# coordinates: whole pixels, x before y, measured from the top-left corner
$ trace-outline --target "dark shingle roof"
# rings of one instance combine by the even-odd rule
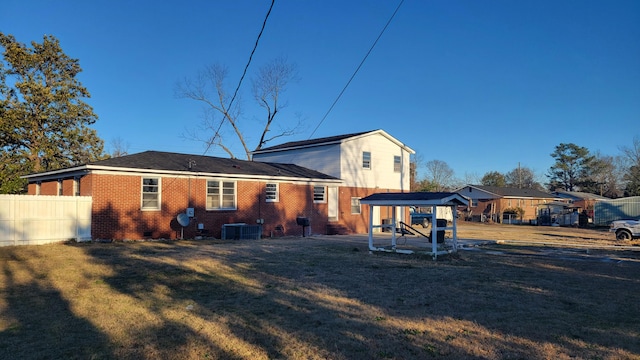
[[[451,192],[409,192],[405,193],[391,192],[386,192],[384,193],[375,193],[361,199],[361,203],[378,205],[383,204],[408,205],[413,205],[430,204],[435,205],[447,203],[452,203],[462,205],[468,205],[468,201],[464,197],[457,193]]]
[[[583,192],[567,191],[562,190],[558,190],[553,193],[556,195],[563,198],[568,198],[576,200],[609,200],[609,198],[595,194]]]
[[[473,185],[469,185],[475,188],[505,197],[524,197],[547,198],[554,198],[556,197],[552,194],[537,190],[528,188],[499,187],[495,186]]]
[[[191,171],[201,173],[264,176],[276,176],[300,178],[309,178],[331,180],[338,180],[335,177],[307,168],[292,164],[286,164],[250,161],[226,158],[155,151],[145,151],[145,152],[93,162],[87,165],[91,167],[106,167],[169,171]],[[189,170],[190,161],[192,165],[192,170]]]
[[[358,136],[372,132],[373,131],[366,131],[364,132],[355,133],[312,139],[308,140],[298,141],[289,142],[265,148],[255,151],[255,153],[267,152],[284,149],[306,147],[316,145],[334,143],[339,142],[345,139]]]

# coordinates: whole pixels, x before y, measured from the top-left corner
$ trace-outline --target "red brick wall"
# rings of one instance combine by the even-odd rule
[[[57,192],[58,186],[58,181],[54,179],[55,180],[43,182],[42,181],[40,191],[40,195],[56,195],[59,193]]]
[[[206,210],[206,178],[175,178],[165,177],[161,179],[161,210],[141,211],[141,176],[111,175],[93,174],[93,187],[100,190],[93,192],[93,218],[92,235],[94,239],[102,239],[179,238],[181,228],[175,219],[177,215],[184,212],[189,205],[189,192],[191,200],[190,205],[195,211],[195,217],[190,225],[184,228],[184,236],[188,238],[198,235],[197,224],[201,223],[211,236],[220,237],[222,225],[232,223],[256,224],[257,219],[264,219],[262,236],[282,235],[282,232],[276,230],[279,225],[284,231],[284,235],[301,235],[301,229],[296,223],[296,216],[310,217],[311,233],[326,233],[327,213],[326,204],[313,204],[313,186],[285,183],[279,183],[279,202],[265,202],[265,182],[255,181],[236,181],[237,209],[220,211]]]
[[[327,203],[313,203],[313,185],[303,184],[279,183],[279,202],[266,202],[265,197],[266,181],[236,181],[237,209],[220,211],[206,210],[206,178],[161,177],[160,190],[161,210],[141,210],[141,192],[142,176],[99,174],[84,175],[80,181],[80,191],[82,196],[92,196],[93,201],[92,226],[92,239],[124,239],[161,238],[174,239],[179,238],[183,229],[186,239],[200,234],[197,225],[202,223],[207,235],[219,238],[223,224],[236,223],[256,224],[257,219],[264,219],[262,237],[289,235],[300,236],[303,229],[295,222],[298,216],[308,217],[311,225],[308,231],[312,234],[326,234],[328,222]],[[351,197],[365,197],[381,189],[364,189],[339,187],[339,212],[337,224],[341,225],[351,233],[368,233],[369,206],[361,205],[361,214],[351,214]],[[185,212],[187,207],[194,207],[195,216],[191,223],[184,229],[176,222],[176,215]],[[41,191],[43,195],[57,195],[57,180],[42,182]],[[73,178],[63,180],[64,195],[73,195]],[[381,207],[381,218],[391,217],[386,207]],[[29,194],[35,194],[35,184],[29,184]]]

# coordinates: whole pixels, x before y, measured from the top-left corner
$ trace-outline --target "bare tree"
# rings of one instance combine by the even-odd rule
[[[640,137],[636,136],[633,139],[633,143],[631,147],[624,146],[620,148],[622,155],[620,159],[619,169],[621,170],[622,180],[625,189],[624,194],[626,196],[636,196],[640,195]]]
[[[631,147],[624,146],[620,148],[620,150],[625,158],[630,162],[630,166],[637,165],[635,166],[640,166],[640,137],[636,135],[633,139],[633,143]]]
[[[128,155],[129,147],[130,145],[119,137],[115,137],[111,142],[111,157],[115,158],[123,156]]]
[[[410,191],[418,191],[420,184],[418,180],[418,169],[424,161],[421,153],[416,153],[411,156],[410,163]]]
[[[434,191],[440,192],[450,188],[453,178],[454,172],[449,166],[446,162],[439,160],[431,160],[426,163],[426,170],[427,174],[425,178],[434,187]]]
[[[519,166],[511,171],[505,174],[505,178],[506,186],[520,188],[542,190],[543,186],[536,179],[536,175],[534,171],[530,168],[525,166]]]
[[[278,131],[271,134],[276,116],[286,105],[281,98],[289,83],[296,79],[296,67],[283,59],[278,58],[261,67],[253,81],[252,87],[253,95],[259,106],[266,110],[265,118],[261,122],[261,131],[259,141],[255,147],[250,147],[247,141],[249,133],[245,133],[241,127],[242,117],[242,103],[240,99],[232,101],[233,97],[226,90],[225,82],[228,76],[228,68],[219,64],[209,66],[199,73],[195,79],[185,79],[176,86],[175,93],[176,97],[194,100],[204,105],[204,117],[200,129],[188,131],[185,137],[204,142],[208,150],[212,147],[219,146],[231,157],[236,158],[230,146],[233,140],[225,137],[225,129],[231,129],[232,136],[239,142],[249,161],[252,151],[258,150],[271,140],[284,136],[294,134],[300,123],[290,128],[278,127]]]

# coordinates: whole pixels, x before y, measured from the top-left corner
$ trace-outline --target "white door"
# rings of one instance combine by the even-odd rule
[[[328,187],[327,201],[328,203],[328,221],[338,221],[338,187]]]

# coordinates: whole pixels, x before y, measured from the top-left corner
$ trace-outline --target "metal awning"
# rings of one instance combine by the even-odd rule
[[[446,206],[469,205],[469,199],[457,193],[447,192],[412,192],[398,193],[388,192],[386,193],[376,193],[361,199],[359,203],[377,206],[430,206],[434,205],[439,206]]]

